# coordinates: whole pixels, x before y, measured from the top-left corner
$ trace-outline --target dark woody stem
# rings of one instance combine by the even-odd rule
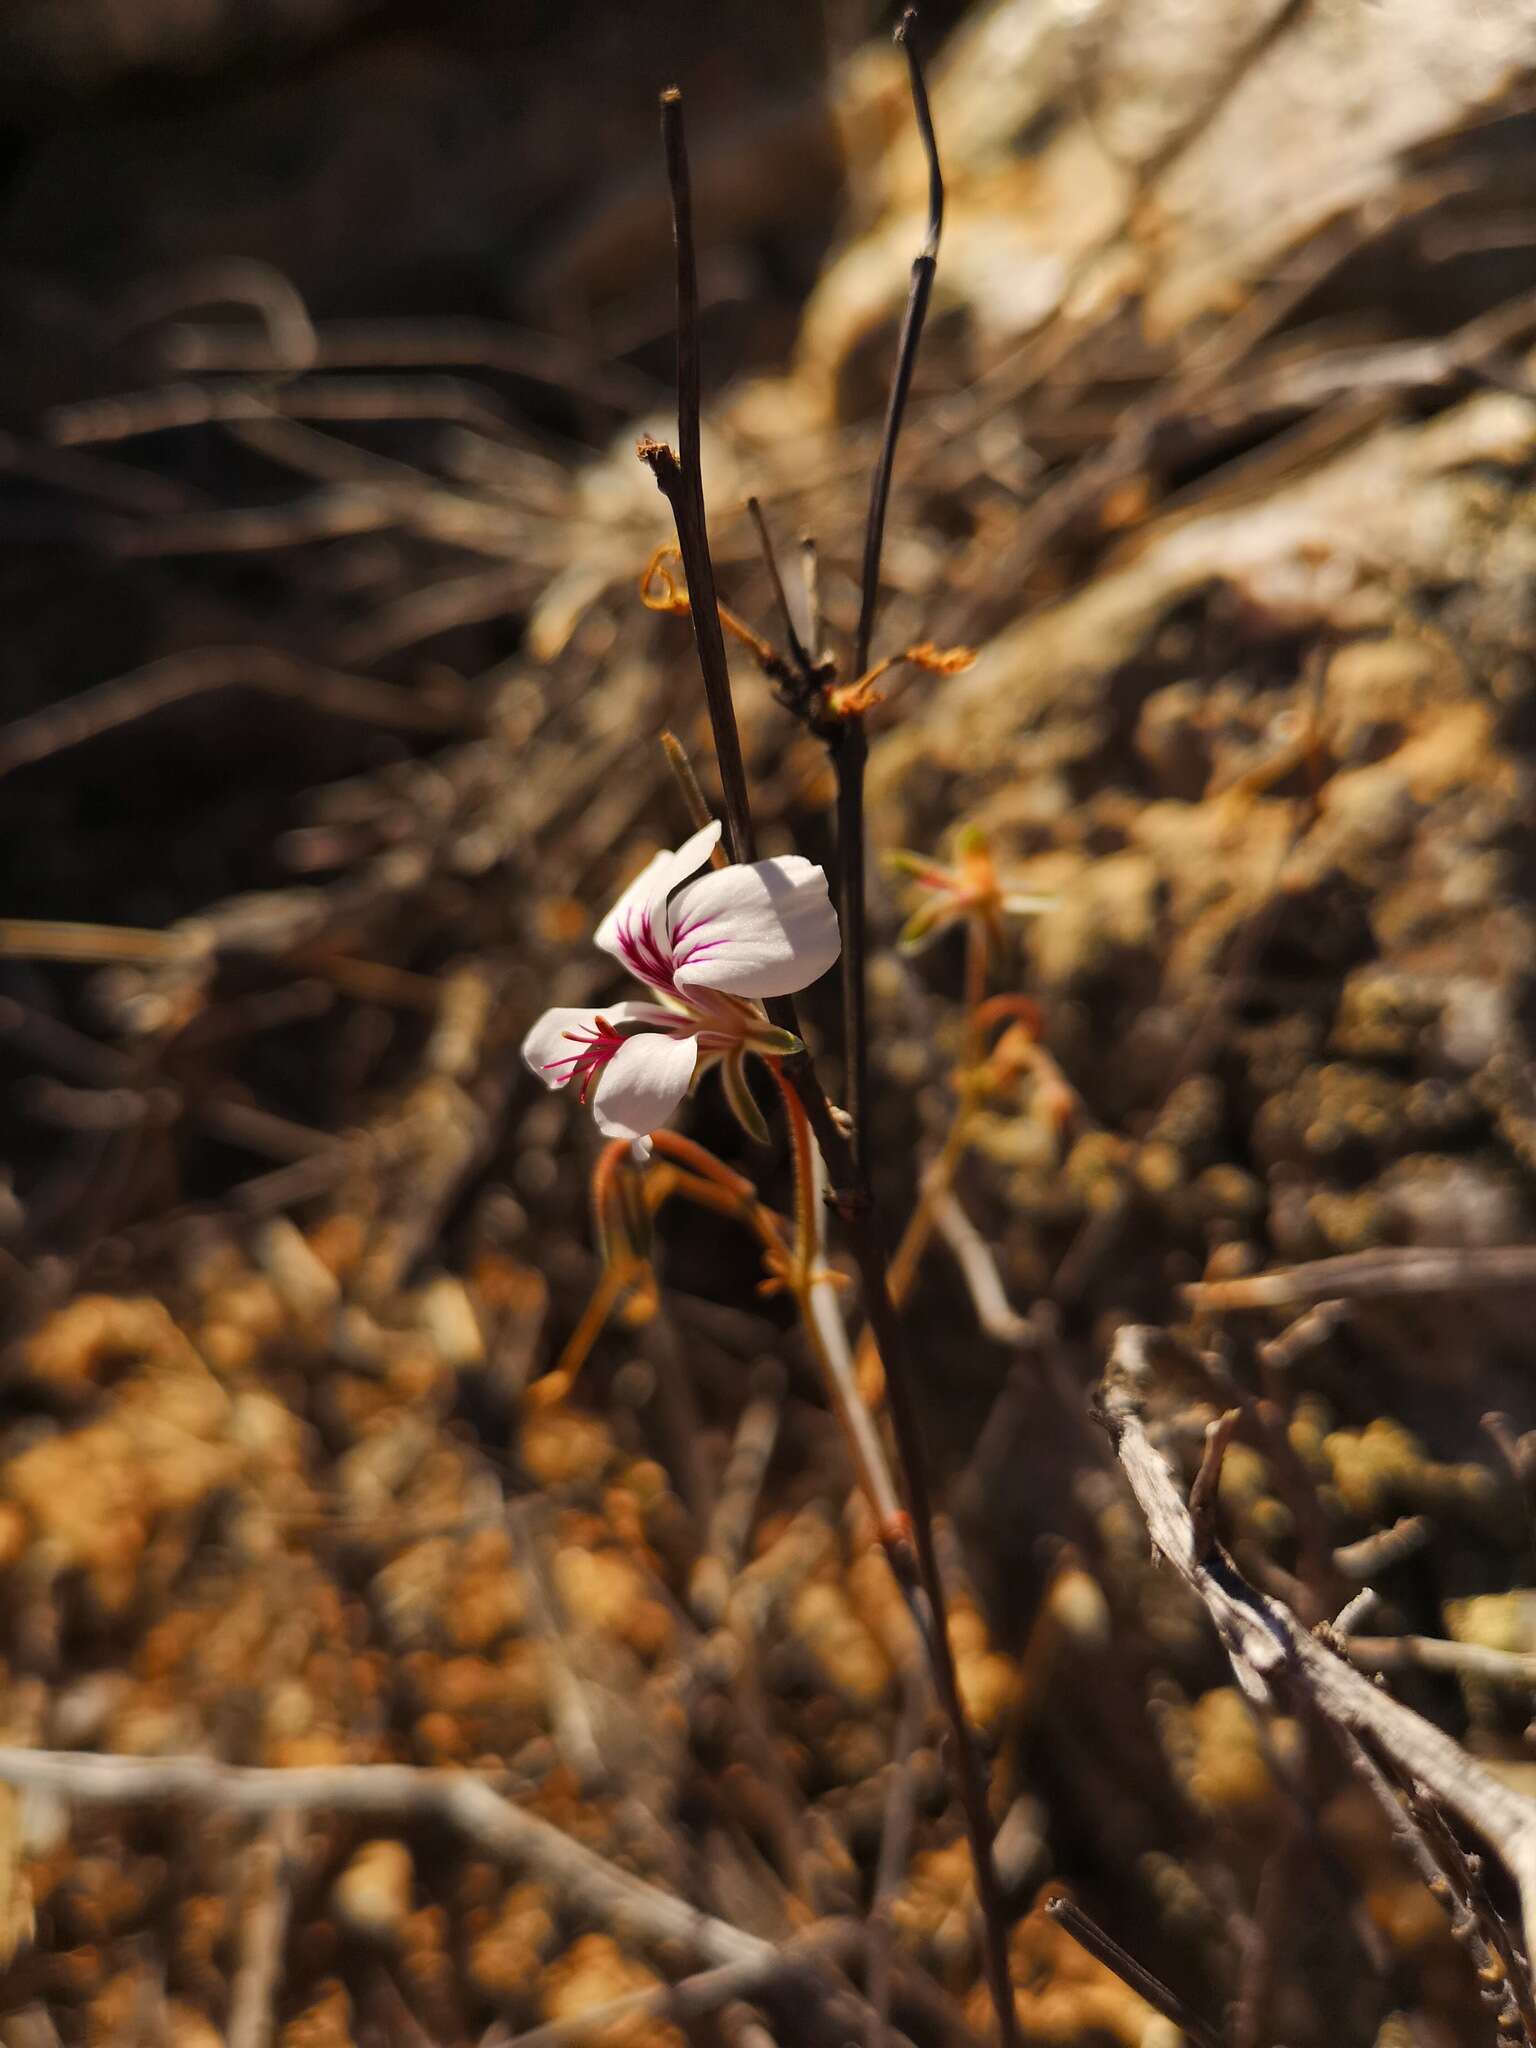
[[[817,1078],[812,1058],[803,1050],[784,1058],[779,1069],[802,1109],[826,1164],[831,1200],[845,1225],[858,1271],[869,1325],[884,1364],[890,1415],[911,1523],[912,1552],[889,1533],[886,1550],[898,1572],[917,1579],[929,1616],[924,1635],[939,1703],[950,1729],[952,1764],[971,1851],[984,1933],[987,1975],[1002,2048],[1016,2048],[1017,2031],[1007,1952],[1008,1926],[994,1859],[986,1771],[961,1698],[948,1625],[947,1601],[938,1558],[927,1462],[905,1333],[890,1293],[885,1240],[860,1161]],[[675,88],[662,95],[661,113],[677,243],[679,454],[648,438],[638,447],[673,511],[689,591],[694,635],[720,766],[728,842],[737,861],[755,858],[755,838],[710,556],[699,461],[699,372],[696,275],[691,232],[691,201],[680,95]],[[795,1004],[786,996],[764,1004],[772,1023],[800,1037]]]
[[[911,94],[929,173],[929,221],[924,245],[914,261],[867,513],[861,583],[861,597],[852,672],[856,679],[868,672],[879,592],[880,569],[893,468],[936,268],[943,216],[944,188],[924,78],[915,48],[916,9],[907,8],[894,38],[907,58]],[[837,901],[843,944],[841,968],[844,1022],[845,1099],[861,1164],[865,1164],[869,1092],[868,1067],[865,800],[865,775],[868,747],[862,714],[845,718],[830,748],[837,784]]]

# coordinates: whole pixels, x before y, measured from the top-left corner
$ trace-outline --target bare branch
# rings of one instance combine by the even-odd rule
[[[1472,1829],[1501,1857],[1516,1883],[1527,1932],[1536,1931],[1536,1802],[1499,1781],[1466,1754],[1452,1738],[1375,1686],[1300,1624],[1290,1610],[1248,1585],[1219,1545],[1201,1558],[1190,1513],[1143,1419],[1143,1397],[1153,1375],[1152,1351],[1158,1332],[1129,1324],[1118,1332],[1100,1399],[1102,1417],[1156,1547],[1205,1605],[1226,1647],[1239,1685],[1256,1703],[1314,1710],[1333,1726],[1366,1742]]]

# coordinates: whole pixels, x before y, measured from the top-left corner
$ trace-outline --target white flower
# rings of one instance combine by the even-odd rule
[[[747,1050],[780,1053],[794,1049],[786,1034],[773,1030],[754,999],[790,994],[810,985],[836,961],[841,941],[823,869],[796,855],[713,869],[691,881],[720,840],[721,826],[712,821],[674,851],[657,854],[599,925],[594,941],[655,993],[655,1001],[622,1001],[596,1009],[552,1008],[542,1015],[523,1040],[523,1059],[553,1089],[575,1081],[605,1135],[633,1140],[639,1157],[649,1152],[649,1134],[665,1122],[685,1096],[701,1063],[724,1060],[734,1105],[740,1092],[739,1065]]]

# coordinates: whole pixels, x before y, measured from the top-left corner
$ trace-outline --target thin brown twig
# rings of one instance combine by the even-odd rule
[[[943,220],[944,186],[924,77],[915,44],[916,9],[908,6],[894,35],[906,58],[913,107],[928,167],[929,215],[925,241],[914,262],[888,399],[880,449],[872,478],[863,555],[860,604],[852,671],[856,679],[868,672],[878,599],[881,559],[893,469],[936,269]],[[855,1155],[864,1165],[868,1111],[867,958],[864,791],[868,741],[862,715],[842,719],[830,748],[837,784],[837,901],[842,937],[841,971],[843,1002],[845,1105],[852,1119]]]
[[[1224,2048],[1219,2035],[1190,2012],[1174,1992],[1126,1951],[1080,1907],[1062,1894],[1047,1901],[1044,1910],[1066,1933],[1149,2004],[1172,2021],[1199,2048]]]
[[[812,657],[800,640],[760,499],[754,495],[747,498],[747,508],[758,537],[760,549],[770,580],[791,658],[804,677],[810,678],[816,666]]]
[[[730,693],[730,683],[704,506],[701,458],[701,385],[697,272],[692,226],[691,186],[680,91],[671,87],[661,95],[661,121],[674,224],[677,290],[678,453],[646,438],[640,445],[641,456],[650,466],[673,511],[691,603],[690,613],[705,684],[724,799],[726,837],[734,861],[751,862],[756,854],[743,758]]]

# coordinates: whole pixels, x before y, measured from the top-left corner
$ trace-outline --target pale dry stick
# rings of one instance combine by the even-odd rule
[[[629,416],[654,406],[660,387],[636,370],[586,356],[570,336],[551,337],[488,322],[453,318],[421,321],[352,319],[320,323],[315,329],[314,369],[401,369],[449,366],[479,368],[573,392]],[[225,372],[262,375],[287,367],[271,344],[233,327],[198,326],[190,323],[173,328],[163,337],[162,354],[174,369],[192,373]]]
[[[625,1994],[579,2013],[546,2022],[515,2036],[498,2033],[499,2048],[575,2048],[600,2038],[621,2022],[652,2018],[681,2027],[712,2014],[732,2000],[762,1992],[803,1972],[808,1962],[856,1949],[862,1931],[854,1921],[839,1920],[818,1924],[772,1949],[772,1964],[762,1957],[720,1965],[670,1985],[662,1984]]]
[[[751,1395],[739,1418],[717,1498],[710,1517],[703,1550],[689,1577],[689,1602],[695,1617],[703,1628],[717,1627],[725,1614],[732,1583],[739,1569],[781,1423],[786,1376],[777,1361],[765,1358],[754,1371]]]
[[[814,535],[806,532],[800,538],[800,553],[806,612],[808,651],[816,661],[821,658],[823,624],[821,598],[820,559],[818,544]]]
[[[250,307],[261,323],[269,375],[297,376],[315,365],[317,350],[316,332],[302,294],[285,274],[259,258],[221,257],[139,283],[107,324],[119,337],[197,306],[228,304]],[[235,336],[241,330],[223,330]]]
[[[94,499],[132,517],[172,516],[204,500],[201,492],[120,462],[59,447],[33,444],[0,430],[0,471],[28,477],[72,496]]]
[[[47,1791],[70,1803],[98,1806],[173,1805],[255,1815],[328,1811],[395,1819],[429,1816],[456,1830],[494,1860],[527,1867],[599,1919],[650,1943],[677,1943],[711,1964],[751,1964],[772,1969],[781,1959],[781,1949],[623,1871],[550,1824],[512,1805],[486,1780],[466,1772],[386,1764],[282,1769],[234,1766],[201,1756],[147,1758],[0,1746],[0,1783]]]
[[[1417,1783],[1406,1790],[1406,1806],[1440,1864],[1462,1912],[1452,1920],[1452,1935],[1465,1943],[1477,1966],[1480,1992],[1486,2004],[1497,2008],[1500,2031],[1507,2037],[1523,2030],[1528,2048],[1536,2041],[1536,2010],[1529,1964],[1517,1947],[1507,1923],[1493,1905],[1482,1879],[1482,1858],[1468,1854],[1443,1812]]]
[[[1259,1878],[1253,1910],[1243,1934],[1237,1993],[1229,2013],[1230,2048],[1265,2048],[1265,2019],[1276,1976],[1276,1955],[1279,1939],[1289,1919],[1287,1889],[1298,1847],[1305,1838],[1294,1809],[1288,1814],[1282,1835],[1266,1859]]]
[[[1241,1409],[1231,1407],[1206,1426],[1202,1457],[1188,1496],[1188,1508],[1196,1554],[1201,1558],[1209,1554],[1215,1543],[1215,1520],[1222,1467],[1226,1451],[1241,1417]]]
[[[430,733],[463,732],[475,719],[467,698],[446,703],[391,684],[310,663],[275,648],[230,646],[203,649],[165,657],[0,728],[0,775],[49,757],[170,705],[218,690],[243,687],[306,703],[336,716],[393,729]]]
[[[1434,1534],[1434,1523],[1425,1515],[1411,1515],[1398,1518],[1392,1525],[1354,1543],[1336,1547],[1332,1553],[1333,1565],[1343,1579],[1359,1584],[1367,1583],[1380,1574],[1395,1568],[1423,1550]]]
[[[207,953],[180,932],[161,929],[98,925],[64,920],[0,919],[0,957],[56,960],[80,963],[129,962],[148,965],[169,962],[195,963]]]
[[[654,1411],[663,1436],[666,1459],[675,1475],[679,1494],[691,1519],[696,1540],[708,1528],[715,1500],[715,1473],[708,1454],[694,1386],[675,1324],[662,1299],[651,1318],[639,1329],[634,1342],[651,1371],[654,1385]]]
[[[1480,1989],[1490,1989],[1502,1981],[1513,2026],[1500,2026],[1501,2035],[1518,2032],[1528,2048],[1535,2037],[1522,2015],[1522,1994],[1516,1987],[1515,1978],[1488,1943],[1466,1901],[1457,1894],[1433,1844],[1405,1806],[1390,1777],[1356,1735],[1337,1728],[1334,1733],[1351,1768],[1375,1798],[1386,1819],[1394,1839],[1450,1921],[1453,1938],[1466,1950],[1477,1973]]]
[[[275,2033],[276,2008],[281,1989],[284,1951],[292,1906],[291,1869],[302,1839],[301,1815],[292,1811],[274,1815],[244,1861],[248,1895],[240,1925],[239,1959],[233,1981],[226,2030],[226,2048],[269,2048]]]
[[[422,507],[417,493],[399,485],[348,483],[319,488],[307,496],[272,505],[198,511],[156,521],[142,520],[113,532],[113,551],[120,556],[138,559],[196,554],[263,553],[310,547],[317,542],[354,537],[409,524]]]
[[[1360,1588],[1344,1605],[1329,1625],[1333,1634],[1341,1643],[1356,1633],[1378,1613],[1380,1606],[1380,1597],[1372,1587],[1367,1585]]]
[[[1100,1398],[1101,1415],[1155,1546],[1204,1604],[1225,1646],[1240,1688],[1255,1704],[1316,1712],[1332,1726],[1365,1739],[1410,1779],[1424,1782],[1433,1796],[1500,1855],[1516,1884],[1527,1930],[1536,1929],[1536,1802],[1497,1780],[1442,1731],[1374,1685],[1299,1623],[1290,1610],[1249,1586],[1219,1545],[1200,1556],[1188,1506],[1179,1493],[1167,1462],[1148,1435],[1142,1404],[1155,1375],[1154,1354],[1162,1333],[1131,1324],[1118,1331]]]
[[[1491,1442],[1515,1489],[1525,1523],[1528,1558],[1536,1562],[1536,1464],[1532,1455],[1536,1440],[1517,1436],[1508,1416],[1498,1411],[1489,1411],[1480,1418],[1480,1426]]]
[[[759,2011],[743,2001],[736,2000],[721,2009],[719,2024],[721,2038],[726,2048],[780,2048]]]
[[[1460,1248],[1402,1247],[1342,1255],[1257,1275],[1188,1284],[1181,1290],[1186,1301],[1197,1312],[1300,1307],[1353,1301],[1464,1293],[1474,1297],[1489,1288],[1536,1288],[1536,1246]]]
[[[602,1787],[610,1776],[596,1722],[572,1655],[541,1552],[540,1534],[534,1525],[534,1501],[527,1499],[506,1499],[505,1520],[529,1595],[529,1613],[534,1639],[542,1641],[549,1655],[549,1697],[555,1744],[584,1794]],[[500,1492],[500,1481],[492,1476],[492,1485]]]
[[[1307,1352],[1324,1344],[1348,1319],[1348,1304],[1341,1301],[1323,1301],[1304,1311],[1275,1336],[1258,1346],[1259,1361],[1272,1373],[1282,1374],[1292,1369]]]
[[[907,1868],[911,1847],[917,1790],[911,1763],[926,1717],[928,1689],[915,1668],[906,1672],[903,1705],[894,1747],[895,1788],[887,1804],[882,1827],[873,1898],[867,1919],[868,1945],[867,1981],[872,2012],[866,2035],[867,2048],[886,2048],[889,2041],[893,1954],[895,1942],[893,1907]]]
[[[998,1343],[1012,1347],[1033,1347],[1038,1336],[1027,1320],[1018,1314],[1007,1297],[992,1249],[948,1186],[936,1186],[926,1194],[929,1218],[951,1251],[970,1295],[982,1331]]]
[[[854,1358],[838,1295],[826,1263],[825,1224],[826,1161],[813,1150],[810,1161],[812,1181],[808,1211],[815,1233],[812,1276],[807,1287],[805,1327],[815,1349],[832,1400],[855,1451],[867,1495],[880,1527],[888,1528],[900,1517],[900,1505],[879,1431],[861,1394]]]
[[[257,391],[244,381],[210,384],[183,382],[58,406],[47,415],[46,428],[56,449],[97,445],[155,433],[269,418],[273,412],[302,419],[356,421],[419,419],[469,426],[493,435],[506,426],[506,414],[492,395],[452,378],[424,378],[410,382],[364,378],[311,378],[277,391]],[[162,503],[158,510],[177,509]]]
[[[364,619],[340,632],[330,644],[338,658],[345,661],[367,663],[467,625],[503,616],[526,588],[526,567],[496,565],[435,581],[377,609]]]
[[[1536,1654],[1515,1652],[1481,1644],[1421,1636],[1369,1637],[1352,1635],[1344,1651],[1352,1663],[1365,1672],[1393,1673],[1409,1670],[1431,1671],[1517,1689],[1536,1689]]]

